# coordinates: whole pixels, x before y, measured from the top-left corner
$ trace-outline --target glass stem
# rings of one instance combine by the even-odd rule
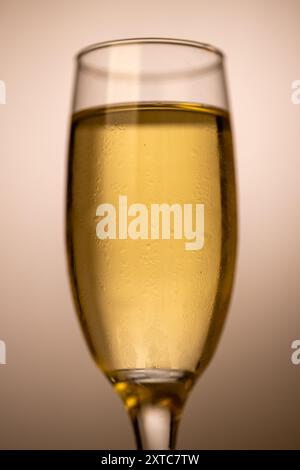
[[[137,450],[164,450],[175,449],[177,431],[179,420],[179,414],[174,411],[168,406],[164,406],[160,404],[148,404],[146,405],[142,405],[131,417],[133,424],[137,446]]]

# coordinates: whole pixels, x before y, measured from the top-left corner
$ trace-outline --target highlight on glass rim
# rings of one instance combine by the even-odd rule
[[[92,356],[123,401],[132,422],[138,449],[174,449],[179,421],[189,393],[214,353],[225,319],[232,287],[236,250],[236,198],[233,148],[225,78],[223,53],[213,46],[186,40],[158,38],[137,38],[100,43],[89,47],[78,54],[69,150],[66,218],[69,270],[73,295],[79,320]]]

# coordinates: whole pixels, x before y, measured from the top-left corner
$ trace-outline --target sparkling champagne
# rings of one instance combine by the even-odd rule
[[[97,108],[77,113],[73,116],[69,160],[68,211],[67,235],[70,273],[79,318],[90,349],[97,363],[115,385],[129,409],[134,408],[138,401],[171,400],[179,408],[196,375],[207,362],[215,346],[225,317],[231,289],[235,257],[236,235],[235,191],[231,134],[228,113],[219,109],[179,103],[142,103],[138,105],[127,105]],[[167,228],[163,226],[163,213],[158,214],[156,221],[162,225],[153,228],[154,209],[163,205],[166,211]],[[199,239],[197,239],[197,207],[199,214]]]

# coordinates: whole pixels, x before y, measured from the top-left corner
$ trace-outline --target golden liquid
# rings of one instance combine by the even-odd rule
[[[191,375],[200,371],[211,355],[222,327],[230,295],[234,267],[236,236],[235,188],[231,136],[228,114],[220,110],[185,104],[148,103],[140,105],[92,109],[73,116],[69,163],[68,200],[68,247],[71,278],[79,318],[91,351],[97,363],[113,382],[129,408],[136,401],[162,400],[172,392],[168,380],[143,381],[124,376],[124,371],[144,370],[150,374],[152,370],[182,371],[181,391],[190,388]],[[205,218],[204,247],[197,251],[185,251],[185,240],[152,240],[112,239],[100,240],[96,237],[97,211],[98,204],[109,203],[118,207],[119,195],[126,195],[130,204],[141,203],[149,207],[152,203],[204,204]]]

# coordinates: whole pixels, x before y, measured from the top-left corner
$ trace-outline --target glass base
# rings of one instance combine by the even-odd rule
[[[138,449],[174,449],[176,438],[178,423],[181,415],[182,409],[188,394],[194,382],[195,376],[192,372],[172,369],[123,369],[114,371],[108,374],[110,380],[113,384],[115,389],[122,399],[133,423]]]

